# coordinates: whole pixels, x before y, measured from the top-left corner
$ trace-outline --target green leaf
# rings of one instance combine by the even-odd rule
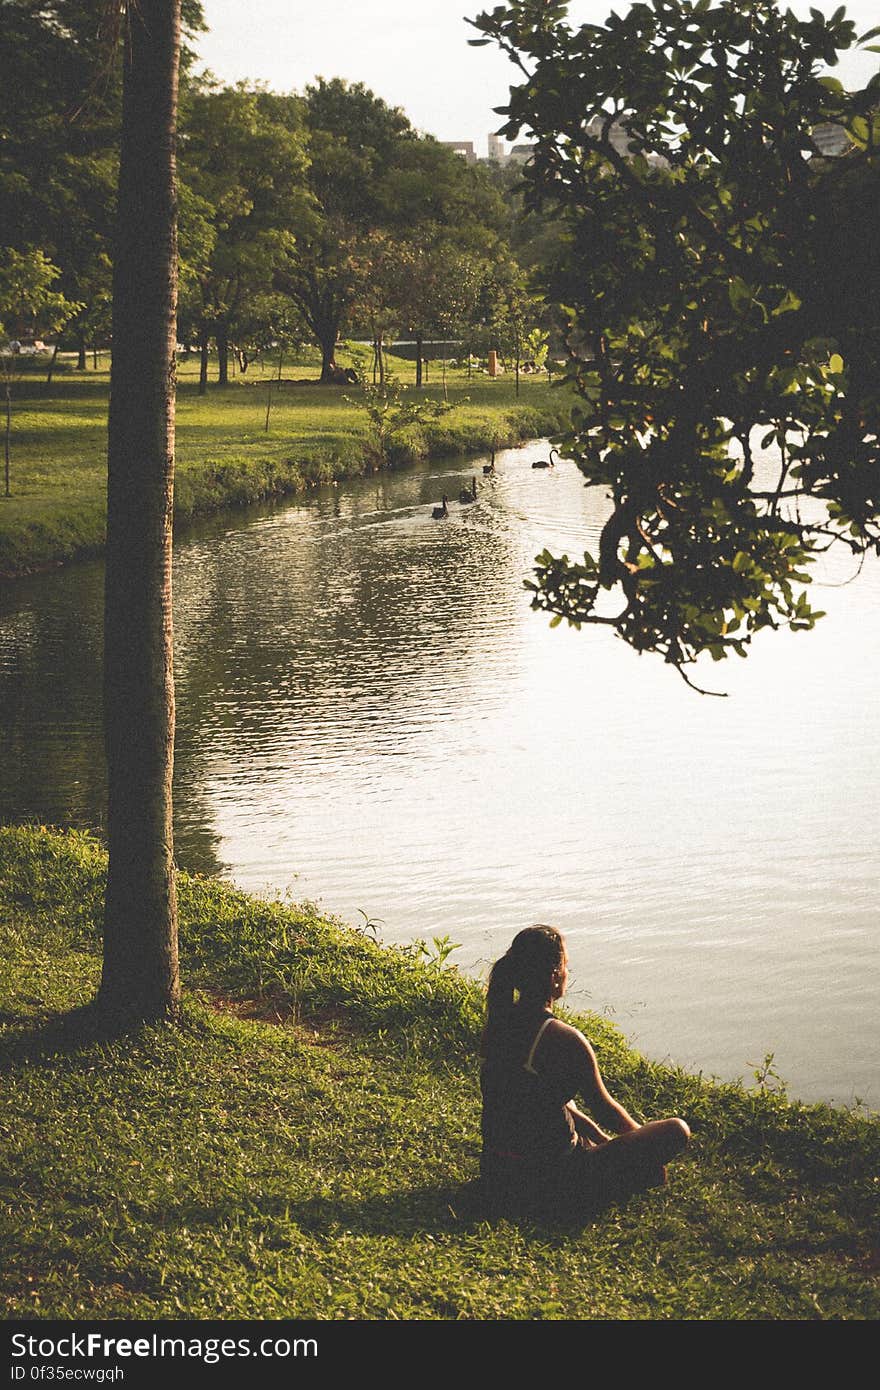
[[[787,289],[774,310],[773,314],[789,314],[801,307],[801,299],[795,294],[794,289]]]
[[[844,371],[844,360],[840,354],[834,352],[829,359],[829,370],[836,375]]]

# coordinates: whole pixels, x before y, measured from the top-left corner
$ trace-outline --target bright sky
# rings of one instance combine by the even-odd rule
[[[493,7],[494,0],[332,0],[327,4],[293,3],[289,0],[203,0],[209,31],[197,43],[204,63],[221,81],[258,80],[277,91],[301,90],[318,75],[361,81],[391,105],[401,106],[417,128],[444,140],[474,140],[478,155],[486,155],[486,135],[501,123],[491,108],[505,103],[509,86],[516,83],[516,68],[493,46],[476,49],[467,46],[467,39],[478,35],[463,18]],[[629,7],[625,0],[572,0],[568,14],[572,23],[603,21],[614,7],[621,13]],[[880,54],[846,55],[836,71],[847,86],[862,85],[880,64]],[[859,34],[880,23],[879,0],[854,0],[845,7]],[[809,4],[795,0],[791,7],[799,14],[808,14]],[[830,15],[837,6],[813,0],[813,5]]]

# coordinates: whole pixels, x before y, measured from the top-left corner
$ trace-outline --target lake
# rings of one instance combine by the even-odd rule
[[[594,549],[604,512],[571,462],[533,471],[546,442],[498,454],[496,476],[483,479],[480,462],[438,461],[209,521],[177,545],[175,564],[177,694],[176,847],[181,865],[226,876],[250,891],[312,899],[351,922],[380,919],[386,941],[450,937],[460,967],[481,973],[523,925],[552,921],[567,934],[571,961],[570,1005],[608,1013],[646,1054],[724,1078],[751,1077],[766,1055],[796,1097],[880,1106],[880,942],[877,931],[880,710],[880,567],[874,560],[849,584],[856,566],[842,554],[828,562],[810,600],[828,613],[812,634],[762,633],[747,660],[708,664],[699,677],[727,699],[700,698],[657,658],[637,656],[606,630],[551,629],[521,586],[537,551]],[[91,562],[5,584],[0,597],[0,818],[100,826],[105,802],[100,727],[102,565]],[[455,499],[476,470],[479,501],[464,508]],[[451,498],[447,521],[430,518],[444,491]]]

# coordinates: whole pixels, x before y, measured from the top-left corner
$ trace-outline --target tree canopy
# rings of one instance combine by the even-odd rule
[[[507,51],[525,77],[510,95],[503,134],[532,133],[536,150],[525,171],[528,205],[552,210],[565,227],[557,265],[544,284],[564,323],[568,379],[580,398],[561,447],[612,503],[597,552],[578,562],[546,553],[538,557],[533,602],[560,621],[607,624],[637,650],[658,652],[684,675],[701,653],[745,655],[752,636],[765,627],[809,628],[816,619],[803,590],[812,560],[834,543],[859,556],[880,546],[880,344],[877,261],[870,251],[869,212],[880,190],[877,154],[880,75],[854,93],[825,71],[858,38],[843,9],[801,20],[767,0],[656,0],[573,30],[566,22],[566,3],[520,0],[479,16],[475,27]],[[839,136],[843,154],[826,158],[824,136]]]
[[[203,337],[211,332],[219,342],[221,379],[225,379],[227,344],[253,315],[251,306],[272,287],[274,275],[293,246],[308,205],[304,185],[307,160],[298,100],[242,85],[224,88],[204,81],[191,81],[184,93],[179,166],[185,197],[183,223],[185,251],[190,253],[182,318],[184,328],[192,321]]]
[[[193,53],[182,47],[181,107],[177,138],[180,221],[180,337],[199,344],[202,358],[201,389],[207,389],[210,342],[216,344],[219,381],[226,382],[231,349],[244,365],[253,346],[309,337],[322,348],[323,380],[335,380],[334,351],[342,332],[367,329],[380,338],[397,331],[428,335],[463,331],[486,266],[510,254],[505,244],[512,214],[486,168],[469,166],[443,144],[414,130],[406,115],[361,84],[320,77],[302,93],[277,93],[247,81],[229,87],[194,72]],[[126,8],[92,0],[0,0],[4,31],[0,68],[0,243],[24,254],[39,250],[59,269],[59,290],[78,308],[68,327],[77,335],[80,367],[86,367],[85,342],[110,337],[109,308],[121,112],[122,49],[113,36]],[[198,0],[187,0],[183,10],[184,32],[204,27]]]
[[[113,228],[115,212],[121,114],[121,53],[112,36],[120,16],[106,0],[0,0],[3,42],[0,46],[0,243],[25,253],[38,248],[59,268],[61,291],[78,305],[73,321],[82,344],[88,332],[108,330]],[[190,34],[204,27],[199,0],[186,0],[183,20]]]
[[[0,247],[0,337],[9,340],[0,354],[0,374],[3,380],[6,404],[4,442],[4,491],[6,498],[11,495],[10,461],[11,401],[13,383],[21,366],[20,343],[11,337],[13,332],[26,332],[32,334],[55,332],[80,308],[53,288],[61,273],[40,250],[19,252],[9,247]]]
[[[475,260],[493,253],[503,217],[502,201],[482,171],[469,168],[454,153],[431,138],[418,135],[402,112],[389,106],[361,84],[321,79],[303,95],[308,161],[305,183],[309,201],[284,265],[276,277],[277,287],[292,299],[322,350],[324,376],[332,377],[334,347],[343,324],[357,317],[373,326],[390,321],[420,334],[439,328],[442,316],[437,309],[437,285],[443,280],[452,295],[448,266],[457,254],[457,291],[466,261],[470,278]]]

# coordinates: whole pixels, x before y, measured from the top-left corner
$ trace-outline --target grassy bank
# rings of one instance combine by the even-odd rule
[[[0,1294],[5,1315],[54,1317],[701,1318],[865,1318],[880,1313],[875,1233],[880,1121],[822,1107],[791,1105],[778,1095],[712,1083],[639,1057],[605,1019],[585,1020],[613,1089],[642,1117],[680,1112],[695,1131],[691,1151],[673,1169],[668,1187],[606,1212],[576,1232],[483,1220],[466,1187],[478,1170],[479,1106],[475,1059],[481,1007],[479,986],[406,950],[385,948],[307,908],[267,904],[211,881],[181,876],[182,955],[188,995],[183,1024],[122,1041],[100,1041],[64,1012],[91,998],[99,973],[97,929],[105,861],[98,845],[84,837],[10,828],[0,831],[0,936],[8,968],[3,986],[3,1265]]]
[[[300,492],[315,485],[364,473],[367,415],[352,402],[358,388],[298,384],[318,375],[314,363],[287,363],[282,383],[273,387],[269,430],[264,429],[272,375],[256,364],[223,389],[212,383],[207,396],[198,396],[196,362],[183,360],[179,368],[175,518],[178,525],[217,509]],[[106,518],[106,424],[110,364],[105,353],[97,371],[75,372],[67,364],[47,393],[38,375],[26,377],[17,385],[13,411],[12,498],[0,497],[0,574],[11,575],[59,563],[103,548]],[[409,427],[392,441],[391,462],[398,466],[423,455],[464,454],[554,432],[566,414],[565,399],[541,378],[523,377],[518,401],[511,377],[494,380],[457,369],[448,373],[447,387],[452,410],[437,420]],[[434,370],[423,396],[442,400],[439,371]],[[413,365],[398,361],[394,367],[400,381],[409,380]]]

